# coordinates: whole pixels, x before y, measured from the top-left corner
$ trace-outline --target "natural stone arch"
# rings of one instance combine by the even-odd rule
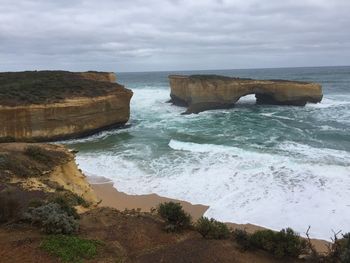
[[[173,75],[169,76],[171,91],[171,100],[175,105],[188,106],[187,113],[196,113],[207,110],[232,107],[241,97],[251,94],[255,94],[258,104],[290,105],[297,106],[304,106],[307,102],[316,103],[322,101],[322,90],[321,85],[314,83],[301,82],[297,81],[277,80],[259,80],[235,78],[213,75],[194,75],[190,76]]]

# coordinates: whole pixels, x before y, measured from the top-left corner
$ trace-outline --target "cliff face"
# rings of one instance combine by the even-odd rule
[[[19,185],[26,191],[40,191],[46,193],[56,193],[58,187],[62,193],[62,190],[68,191],[82,198],[91,204],[95,204],[99,201],[91,187],[82,173],[78,168],[75,162],[75,155],[63,146],[59,145],[24,143],[4,143],[0,145],[0,158],[2,161],[0,165],[0,185],[14,184]]]
[[[116,82],[117,78],[115,73],[111,72],[103,72],[87,71],[89,72],[84,72],[78,73],[81,77],[85,79],[98,81],[111,82],[113,83]]]
[[[90,79],[87,84],[91,85],[86,92],[82,86],[83,92],[77,95],[68,96],[56,102],[36,103],[18,105],[18,102],[15,106],[0,104],[0,123],[2,123],[0,130],[0,140],[5,141],[49,141],[68,138],[75,138],[91,134],[100,130],[123,125],[128,121],[130,113],[130,100],[133,92],[118,84],[110,82],[115,81],[115,74],[107,73],[88,72],[86,73],[76,73],[81,75],[84,80],[83,84],[86,84],[86,79]],[[97,96],[92,93],[95,85],[98,90],[100,85],[108,86],[108,89]],[[50,92],[46,92],[48,97],[50,96]],[[89,94],[85,96],[84,92]]]
[[[320,85],[315,83],[309,83],[292,81],[276,80],[263,80],[241,79],[209,75],[183,76],[173,75],[169,77],[171,92],[171,99],[174,104],[188,107],[187,113],[196,113],[207,110],[221,108],[227,108],[231,107],[238,101],[240,97],[250,94],[255,94],[257,99],[257,103],[262,104],[288,105],[303,106],[308,102],[317,103],[322,100],[322,89]]]

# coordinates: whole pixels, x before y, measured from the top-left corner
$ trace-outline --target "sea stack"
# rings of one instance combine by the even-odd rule
[[[14,72],[0,73],[0,124],[0,141],[25,141],[29,142],[48,141],[79,137],[91,134],[104,129],[121,126],[128,121],[130,113],[130,100],[133,92],[116,83],[116,77],[114,73],[104,72],[86,72],[48,71],[28,71],[26,72]]]
[[[321,101],[323,96],[321,84],[296,81],[280,80],[260,80],[236,78],[214,75],[193,75],[189,76],[179,75],[170,75],[169,78],[171,90],[171,102],[176,105],[188,107],[186,113],[197,113],[208,110],[233,107],[236,102],[243,96],[251,94],[255,94],[256,98],[258,104],[286,105],[301,106],[305,106],[306,103],[317,103]]]

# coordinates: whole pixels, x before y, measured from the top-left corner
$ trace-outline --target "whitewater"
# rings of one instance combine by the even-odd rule
[[[260,78],[282,78],[294,80],[307,80],[322,83],[324,90],[324,98],[321,104],[310,104],[305,107],[264,106],[256,105],[254,96],[247,96],[241,99],[234,109],[209,111],[194,115],[180,115],[186,109],[168,104],[170,90],[167,81],[167,75],[174,72],[120,73],[118,81],[135,92],[131,104],[131,118],[127,128],[103,132],[87,138],[65,142],[70,146],[78,150],[77,161],[81,169],[87,173],[107,177],[113,181],[118,190],[131,194],[144,194],[155,193],[164,196],[210,206],[205,215],[226,222],[255,224],[277,230],[290,226],[302,234],[311,226],[312,237],[327,239],[332,235],[332,230],[350,231],[350,67],[341,68],[325,68],[248,70],[201,72],[187,72],[187,74],[198,73],[214,73],[232,76]]]

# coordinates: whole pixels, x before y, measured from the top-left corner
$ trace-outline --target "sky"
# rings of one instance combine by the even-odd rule
[[[263,68],[278,67],[350,65],[350,0],[166,0],[0,0],[0,71],[9,71],[55,69],[79,71],[90,70],[117,71],[139,71],[211,69]]]

